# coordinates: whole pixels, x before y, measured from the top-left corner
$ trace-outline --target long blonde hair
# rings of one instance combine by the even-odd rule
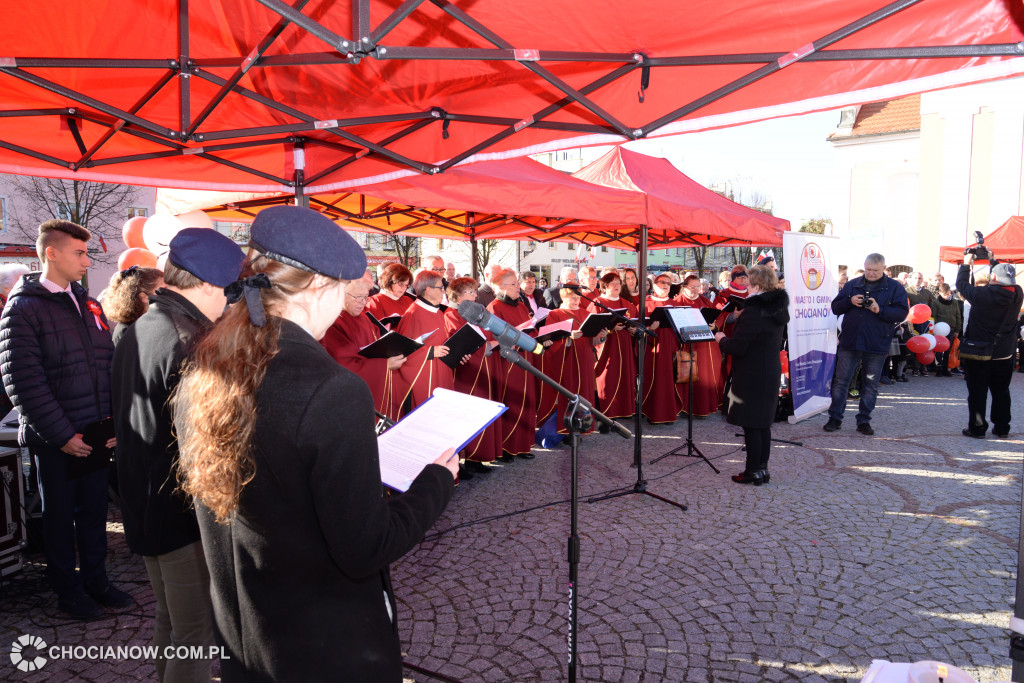
[[[253,445],[257,413],[256,395],[271,361],[278,352],[282,310],[293,296],[310,285],[315,275],[250,252],[250,260],[241,274],[242,278],[261,273],[266,274],[272,284],[271,288],[259,290],[267,316],[265,327],[258,327],[251,323],[245,298],[231,307],[197,346],[170,401],[179,445],[179,477],[182,490],[209,508],[220,523],[227,523],[237,509],[242,489],[256,474]]]

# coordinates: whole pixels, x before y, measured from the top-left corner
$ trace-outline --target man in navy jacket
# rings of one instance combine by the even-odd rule
[[[833,313],[844,316],[839,338],[835,374],[831,390],[832,401],[828,411],[829,419],[823,430],[831,432],[840,429],[845,412],[848,387],[859,364],[863,387],[860,396],[859,412],[856,417],[857,431],[870,436],[875,432],[870,424],[871,416],[877,398],[880,376],[893,334],[894,325],[905,320],[909,312],[909,304],[906,290],[895,280],[884,274],[885,262],[882,254],[874,253],[866,257],[864,275],[849,280],[831,304]]]
[[[108,469],[102,462],[85,464],[93,448],[82,439],[87,427],[111,416],[111,370],[113,344],[106,320],[99,305],[78,282],[91,264],[87,254],[88,230],[70,221],[53,220],[40,224],[37,248],[43,272],[25,275],[11,293],[0,322],[0,366],[6,391],[20,413],[19,443],[30,448],[36,461],[43,507],[43,533],[48,576],[58,598],[58,607],[74,619],[93,619],[103,614],[100,604],[117,609],[135,604],[130,596],[111,585],[105,572]],[[111,438],[105,445],[112,449],[115,440]]]

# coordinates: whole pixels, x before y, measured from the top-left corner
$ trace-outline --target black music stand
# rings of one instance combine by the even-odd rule
[[[708,343],[714,341],[714,335],[705,323],[686,325],[672,315],[672,311],[696,311],[700,309],[686,308],[679,308],[666,311],[672,322],[671,326],[678,336],[681,343],[686,343],[690,355],[688,391],[688,407],[687,415],[688,431],[685,443],[674,449],[652,460],[651,465],[665,458],[675,455],[701,459],[711,467],[716,474],[721,472],[700,450],[693,441],[693,368],[696,361],[693,349],[694,343]]]

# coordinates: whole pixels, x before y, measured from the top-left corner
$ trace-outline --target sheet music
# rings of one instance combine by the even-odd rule
[[[399,491],[406,491],[419,473],[450,447],[459,451],[507,409],[503,404],[438,387],[429,399],[377,439],[382,483]]]
[[[674,327],[681,336],[683,341],[702,341],[713,340],[714,336],[699,309],[687,307],[676,307],[674,308],[666,308],[665,310]]]

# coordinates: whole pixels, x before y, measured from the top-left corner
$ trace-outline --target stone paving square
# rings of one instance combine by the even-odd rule
[[[694,421],[695,442],[723,473],[716,474],[700,460],[672,456],[652,466],[649,461],[683,443],[687,422],[643,428],[644,474],[651,492],[689,505],[685,512],[647,495],[630,495],[593,504],[584,501],[595,494],[633,486],[632,443],[610,434],[586,436],[580,453],[578,679],[582,681],[860,681],[874,658],[905,662],[934,658],[956,665],[983,683],[1010,679],[1008,620],[1013,607],[1024,444],[1024,381],[1015,373],[1012,388],[1016,418],[1010,439],[973,440],[959,435],[967,416],[963,379],[928,377],[881,388],[872,438],[854,432],[855,401],[840,432],[824,433],[822,415],[796,425],[777,422],[774,437],[804,442],[803,446],[775,445],[768,486],[738,486],[728,479],[742,468],[741,437],[718,415]],[[558,447],[462,484],[427,540],[393,567],[405,661],[463,682],[554,681],[566,680],[568,607],[569,450]],[[154,604],[141,560],[126,551],[116,508],[110,508],[110,577],[135,596],[139,607],[86,625],[62,619],[43,577],[40,556],[30,555],[25,569],[0,583],[0,680],[156,680],[151,660],[51,661],[36,673],[21,673],[10,662],[11,643],[23,633],[60,645],[148,645]],[[407,669],[409,681],[437,680]]]

